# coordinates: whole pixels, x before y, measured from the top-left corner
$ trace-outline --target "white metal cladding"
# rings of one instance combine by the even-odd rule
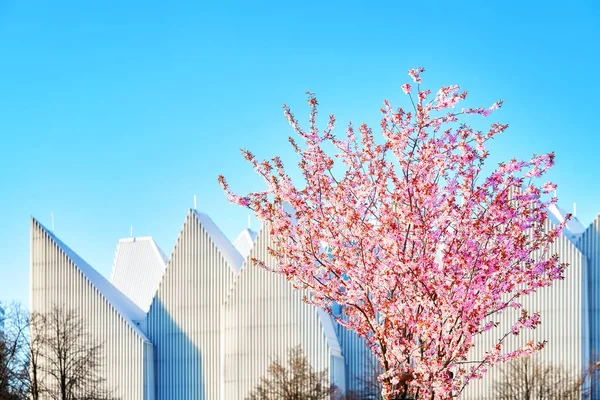
[[[192,210],[188,215],[169,261],[161,284],[148,314],[148,334],[155,347],[157,400],[208,399],[220,399],[219,375],[221,358],[220,345],[220,330],[221,308],[226,294],[234,279],[234,271],[238,270],[241,265],[231,265],[230,261],[242,260],[240,255],[231,252],[232,245],[228,241],[230,247],[223,243],[224,236],[207,217]]]
[[[550,248],[549,255],[559,253],[561,262],[569,263],[564,281],[556,281],[551,287],[547,287],[522,299],[523,308],[532,313],[540,311],[542,324],[534,330],[525,330],[518,336],[510,336],[502,352],[507,352],[523,346],[530,340],[539,341],[548,340],[545,348],[535,356],[539,361],[565,367],[575,373],[581,372],[588,364],[590,332],[587,320],[588,311],[587,294],[587,258],[562,234]],[[512,309],[493,319],[501,323],[498,328],[480,336],[475,343],[476,346],[470,354],[469,360],[479,360],[486,349],[492,349],[501,335],[509,329],[520,314],[520,310]],[[462,399],[493,399],[493,382],[501,378],[501,366],[497,366],[488,371],[481,380],[472,381],[463,394]],[[549,229],[553,226],[548,220],[545,227]]]
[[[33,218],[31,224],[31,312],[47,313],[54,306],[75,310],[87,326],[88,331],[98,342],[103,343],[104,363],[102,372],[106,380],[107,387],[117,398],[137,400],[154,400],[153,390],[152,345],[130,318],[138,314],[133,305],[126,299],[103,278],[94,274],[94,270]]]
[[[106,374],[111,386],[122,399],[195,399],[243,399],[255,386],[275,356],[284,360],[290,347],[301,344],[315,370],[329,369],[330,381],[347,390],[359,390],[363,380],[369,378],[376,363],[362,340],[332,321],[328,315],[302,301],[307,292],[294,290],[284,277],[253,266],[249,258],[256,257],[274,265],[266,250],[270,240],[268,230],[263,228],[253,244],[253,236],[243,238],[250,254],[242,270],[243,257],[206,215],[190,211],[162,277],[148,277],[147,265],[164,257],[142,247],[148,244],[155,245],[153,241],[120,242],[112,278],[125,293],[143,307],[142,294],[136,286],[159,285],[148,315],[36,221],[32,219],[31,274],[31,310],[45,312],[53,303],[80,310],[93,333],[106,344]],[[559,253],[562,261],[569,263],[567,279],[524,299],[524,309],[542,312],[542,326],[510,339],[506,351],[531,339],[548,341],[547,347],[537,356],[543,360],[580,369],[586,367],[592,351],[600,352],[600,231],[600,215],[576,243],[581,252],[573,244],[575,235],[560,236],[549,253]],[[491,386],[501,371],[495,367],[481,380],[472,382],[462,399],[492,399]],[[493,332],[478,339],[475,352],[494,347],[498,333]],[[497,332],[505,331],[518,316],[519,310],[512,310],[499,317],[501,325]],[[152,297],[149,290],[143,293],[146,299]],[[158,272],[160,264],[148,267]]]
[[[162,252],[151,237],[141,237],[139,238],[131,238],[121,239],[118,243],[114,261],[111,282],[117,288],[146,313],[149,310],[151,302],[155,295],[165,270],[166,258]]]
[[[297,345],[301,345],[314,370],[329,370],[330,381],[345,389],[343,362],[339,344],[330,321],[331,329],[324,329],[322,317],[315,307],[308,305],[301,300],[308,293],[293,289],[285,277],[254,266],[250,260],[253,256],[264,261],[267,265],[274,266],[274,260],[266,251],[271,239],[268,230],[263,228],[259,234],[230,295],[226,301],[222,324],[223,333],[221,346],[224,354],[222,367],[223,383],[223,392],[221,400],[244,399],[266,373],[269,366],[276,356],[286,363],[288,350]],[[331,318],[326,313],[324,318]]]
[[[579,239],[577,245],[588,259],[589,264],[588,273],[588,285],[581,288],[582,292],[586,292],[588,299],[589,318],[588,319],[590,336],[590,352],[588,353],[593,359],[588,360],[591,362],[597,362],[600,355],[600,215],[598,215],[592,223]],[[592,399],[600,399],[600,388],[593,387]]]
[[[350,331],[338,324],[335,324],[336,331],[342,350],[344,356],[345,366],[346,392],[360,392],[373,386],[365,387],[365,383],[377,377],[377,373],[379,362],[366,345],[364,340],[357,335],[354,331]]]
[[[249,229],[244,229],[236,238],[233,243],[234,246],[243,258],[246,259],[254,245],[254,241],[258,233],[253,231]]]

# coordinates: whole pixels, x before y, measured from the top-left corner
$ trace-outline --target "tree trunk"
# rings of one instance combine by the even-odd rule
[[[39,392],[37,374],[37,367],[33,365],[32,369],[32,373],[31,371],[32,377],[31,388],[32,400],[38,400],[39,398]]]
[[[67,395],[66,378],[65,376],[61,376],[61,399],[64,400],[68,400]]]

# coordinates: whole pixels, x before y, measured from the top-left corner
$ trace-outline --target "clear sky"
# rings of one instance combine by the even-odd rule
[[[288,165],[295,165],[286,141],[291,132],[280,107],[287,102],[299,116],[306,120],[305,90],[317,92],[323,117],[334,111],[342,129],[347,122],[369,122],[377,129],[380,105],[385,98],[400,106],[406,100],[399,87],[408,81],[407,69],[425,66],[424,83],[432,88],[457,83],[469,91],[469,106],[488,106],[501,97],[506,105],[493,118],[512,125],[508,132],[491,146],[494,161],[555,150],[557,163],[551,177],[559,185],[558,194],[562,207],[570,211],[576,200],[578,218],[587,226],[600,211],[598,102],[600,37],[598,1],[457,1],[451,2],[320,1],[162,2],[142,1],[0,1],[0,300],[28,301],[30,215],[50,227],[52,211],[55,217],[55,233],[104,275],[109,277],[118,238],[128,236],[132,224],[135,236],[151,235],[169,255],[196,193],[199,210],[208,213],[232,240],[246,225],[248,212],[227,203],[216,178],[222,172],[240,193],[263,187],[239,154],[239,147],[248,147],[261,157],[281,155]]]

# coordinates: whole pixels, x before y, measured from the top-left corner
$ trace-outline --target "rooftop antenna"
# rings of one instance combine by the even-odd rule
[[[250,231],[251,227],[251,217],[252,216],[248,215],[248,228]]]
[[[52,231],[53,233],[55,229],[54,222],[54,216],[52,211],[51,213],[51,221]]]
[[[134,226],[130,225],[130,237],[133,237],[133,227]]]
[[[198,209],[197,208],[197,201],[195,193],[194,195],[194,210]]]
[[[573,206],[573,217],[576,217],[576,204],[574,201]]]

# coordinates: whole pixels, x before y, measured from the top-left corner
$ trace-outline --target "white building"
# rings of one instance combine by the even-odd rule
[[[547,287],[522,299],[523,307],[531,313],[540,311],[542,324],[534,330],[524,330],[519,336],[510,336],[504,348],[506,352],[522,347],[530,340],[538,341],[547,340],[545,348],[535,356],[544,363],[565,367],[571,373],[582,373],[588,367],[594,352],[600,352],[600,333],[599,329],[600,315],[600,232],[600,214],[591,226],[585,229],[574,216],[562,234],[550,248],[549,254],[559,253],[561,262],[569,263],[564,281],[555,281],[551,287]],[[493,381],[501,379],[503,367],[494,367],[480,380],[473,381],[466,389],[462,399],[494,399],[492,389]],[[471,359],[477,360],[484,350],[492,348],[506,329],[493,331],[479,337]],[[566,215],[565,211],[555,206],[550,206],[548,228],[559,222],[563,222]],[[512,309],[506,311],[497,319],[504,328],[509,327],[518,317],[520,310]],[[600,392],[596,391],[594,399],[600,398]]]
[[[270,239],[267,229],[257,233],[245,229],[232,244],[209,217],[190,209],[171,256],[167,257],[150,237],[119,240],[110,282],[102,276],[35,219],[31,223],[31,311],[44,312],[54,305],[78,310],[97,339],[104,343],[107,385],[122,399],[212,399],[217,400],[244,399],[265,373],[274,356],[285,359],[288,349],[296,345],[302,345],[314,369],[328,369],[330,381],[344,391],[360,389],[361,379],[373,364],[370,354],[356,334],[343,329],[326,313],[302,302],[303,293],[292,289],[284,277],[253,266],[250,258],[255,257],[273,263],[266,250]],[[592,351],[600,351],[600,289],[600,265],[600,215],[586,231],[575,219],[554,246],[563,260],[570,263],[566,280],[529,298],[525,306],[542,312],[543,325],[532,333],[533,337],[548,340],[547,348],[539,355],[544,359],[580,369],[587,365]],[[473,383],[464,395],[465,399],[490,398],[490,385],[499,373],[493,369],[485,379]],[[555,223],[565,217],[562,210],[553,207],[549,212]],[[519,335],[513,344],[522,344],[529,338]],[[480,341],[488,348],[494,337],[484,338]],[[515,318],[507,313],[503,318]]]

